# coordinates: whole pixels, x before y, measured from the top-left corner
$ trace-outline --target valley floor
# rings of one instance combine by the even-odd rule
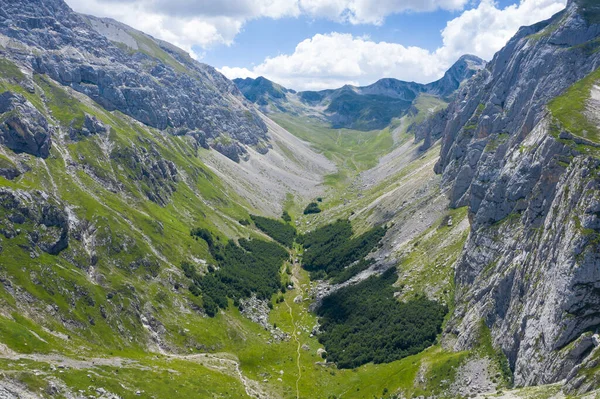
[[[286,338],[280,341],[261,325],[251,321],[232,305],[213,320],[190,315],[180,331],[181,337],[190,336],[197,342],[219,342],[217,350],[206,351],[206,345],[191,346],[188,353],[172,353],[159,345],[157,352],[99,352],[97,348],[82,349],[65,337],[59,338],[46,329],[37,327],[26,320],[17,318],[11,330],[0,329],[0,340],[8,344],[0,346],[0,398],[134,398],[139,397],[168,398],[174,395],[193,398],[375,398],[430,396],[466,396],[520,398],[555,398],[561,387],[553,386],[501,392],[503,384],[501,373],[491,374],[491,366],[482,375],[473,367],[489,361],[493,354],[479,351],[454,353],[436,345],[419,354],[386,364],[369,364],[353,369],[340,369],[320,357],[319,351],[322,347],[313,333],[319,322],[309,307],[324,294],[340,288],[311,282],[306,271],[301,268],[301,255],[294,252],[291,258],[299,261],[283,266],[289,268],[295,289],[286,291],[283,302],[274,302],[267,323],[282,331]],[[318,216],[299,216],[297,224],[305,231],[341,217],[351,216],[358,231],[383,223],[394,223],[381,248],[372,256],[376,261],[373,267],[354,278],[354,282],[389,267],[399,267],[399,296],[406,299],[415,293],[424,292],[433,299],[450,303],[452,267],[468,231],[465,208],[447,212],[445,196],[439,190],[439,182],[432,169],[437,158],[438,146],[423,154],[406,134],[393,152],[372,168],[356,171],[353,177],[335,182],[324,200],[324,212]],[[300,211],[292,205],[289,210],[298,215]]]

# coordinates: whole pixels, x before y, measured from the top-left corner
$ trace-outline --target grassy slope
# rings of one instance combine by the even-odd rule
[[[56,140],[50,157],[46,161],[5,151],[1,157],[9,162],[23,161],[31,170],[15,181],[0,179],[1,186],[24,189],[41,189],[54,194],[70,204],[77,218],[86,219],[99,227],[99,238],[127,245],[127,251],[113,252],[99,245],[97,265],[91,270],[77,266],[86,263],[89,256],[83,243],[72,239],[68,250],[59,256],[42,255],[33,259],[18,246],[26,243],[24,237],[4,240],[0,277],[10,280],[11,285],[0,284],[0,343],[16,353],[9,353],[0,345],[0,370],[12,380],[16,380],[47,398],[48,380],[59,379],[71,390],[93,394],[98,386],[127,398],[137,397],[135,391],[152,392],[155,397],[172,397],[173,392],[190,397],[244,397],[246,392],[234,368],[218,369],[218,361],[160,354],[143,326],[135,309],[146,308],[165,325],[166,333],[161,336],[164,351],[185,355],[211,353],[218,358],[238,361],[243,376],[256,382],[260,389],[274,397],[295,398],[297,385],[299,397],[312,398],[344,397],[373,398],[400,391],[407,396],[442,393],[458,365],[470,355],[466,353],[449,353],[437,347],[390,364],[364,366],[352,371],[317,365],[319,342],[309,334],[317,319],[308,310],[308,302],[294,303],[298,290],[286,292],[284,303],[275,304],[269,320],[289,334],[299,330],[296,340],[273,344],[268,332],[243,317],[234,306],[212,320],[188,309],[196,299],[187,292],[184,279],[174,267],[182,260],[211,259],[206,247],[189,236],[190,227],[204,227],[223,237],[259,234],[240,226],[235,220],[248,218],[248,206],[222,184],[200,161],[184,138],[165,136],[143,127],[118,113],[110,113],[38,76],[35,96],[17,85],[21,72],[7,64],[0,66],[3,76],[0,88],[18,91],[65,129],[73,120],[81,122],[84,111],[111,125],[110,142],[115,148],[152,145],[190,178],[179,182],[169,205],[163,208],[147,200],[138,184],[132,181],[106,153],[104,142],[97,136],[73,144]],[[350,185],[346,178],[377,164],[377,159],[394,147],[390,131],[375,133],[337,131],[321,127],[306,129],[301,120],[281,119],[297,135],[310,142],[341,165],[344,176],[331,177],[332,198]],[[410,271],[398,283],[412,286],[412,292],[425,291],[429,286],[424,273],[444,261],[444,267],[436,271],[444,298],[451,293],[449,269],[458,252],[462,234],[446,236],[456,227],[429,228],[409,244],[415,249],[400,257],[400,270]],[[404,184],[407,178],[420,180],[436,155],[435,148],[361,194],[352,194],[352,205],[345,207],[342,200],[327,201],[328,210],[315,223],[323,223],[354,210],[358,212],[354,223],[360,231],[370,224],[374,201]],[[121,358],[129,362],[123,366],[86,364],[55,370],[51,365],[68,363],[68,359]],[[94,175],[122,183],[125,193],[113,193],[83,170],[67,167],[71,159],[91,169]],[[126,267],[138,258],[150,258],[161,266],[155,277],[143,268],[132,270]],[[295,270],[304,298],[309,296],[310,283],[304,270]],[[427,252],[432,261],[418,268],[421,251]],[[465,216],[464,209],[454,211],[454,227]],[[307,345],[309,350],[300,349],[300,369],[297,364],[298,346]],[[175,291],[171,282],[180,281],[185,288]],[[103,276],[99,285],[90,275]],[[101,306],[109,311],[107,317],[102,316]],[[39,99],[44,92],[48,105]],[[141,144],[139,136],[151,143]],[[57,305],[52,312],[47,305]]]
[[[576,83],[568,89],[565,93],[551,101],[548,106],[550,111],[555,118],[560,122],[563,127],[572,133],[583,138],[600,144],[600,129],[596,124],[589,120],[585,114],[587,103],[590,99],[592,86],[600,81],[600,68]]]
[[[11,240],[2,240],[2,277],[10,280],[10,285],[0,285],[0,342],[9,349],[11,358],[25,357],[21,361],[1,360],[1,369],[33,390],[46,389],[49,380],[59,378],[72,391],[94,392],[89,386],[102,387],[125,398],[135,396],[136,391],[154,392],[157,397],[167,397],[173,392],[191,396],[242,397],[245,391],[236,373],[218,371],[208,363],[157,355],[147,349],[156,345],[140,322],[138,308],[151,309],[150,313],[161,321],[167,331],[160,338],[163,349],[175,353],[212,353],[239,361],[242,373],[278,397],[295,397],[296,380],[301,397],[314,397],[316,380],[320,397],[353,393],[353,397],[371,397],[402,388],[410,391],[421,361],[434,356],[429,352],[386,365],[367,365],[353,371],[315,365],[319,343],[308,334],[316,322],[306,303],[294,304],[295,291],[288,292],[284,303],[276,304],[270,320],[290,334],[301,325],[299,341],[309,347],[308,351],[301,350],[300,364],[301,378],[296,364],[297,344],[295,340],[281,343],[269,343],[270,337],[260,326],[247,320],[234,307],[211,320],[194,312],[182,313],[179,305],[198,301],[185,290],[185,282],[175,267],[184,259],[211,259],[206,247],[189,236],[189,227],[204,227],[223,237],[258,234],[238,225],[236,220],[248,217],[247,206],[202,165],[186,139],[162,135],[143,127],[118,113],[108,113],[83,97],[69,91],[40,76],[36,77],[36,94],[29,93],[19,86],[20,72],[7,63],[0,86],[1,90],[14,90],[26,96],[38,109],[66,131],[71,124],[81,125],[85,111],[112,127],[108,140],[94,136],[74,143],[55,138],[51,156],[46,160],[12,154],[8,149],[3,156],[8,162],[24,162],[31,170],[12,182],[0,177],[1,186],[25,190],[40,189],[53,194],[69,204],[77,219],[89,221],[99,228],[96,238],[127,246],[127,251],[116,251],[108,246],[97,246],[98,263],[92,268],[87,267],[89,255],[83,242],[71,239],[70,248],[58,256],[43,254],[33,259],[18,246],[28,244],[23,235]],[[190,179],[179,182],[169,204],[163,208],[146,199],[139,182],[132,181],[119,163],[106,154],[106,140],[116,150],[134,145],[157,149],[163,157],[174,162]],[[324,143],[352,160],[347,164],[351,172],[363,170],[376,163],[379,155],[387,151],[392,143],[389,131],[382,132],[373,140],[366,136],[331,131]],[[87,359],[100,357],[130,359],[125,367],[88,365],[52,370],[51,364],[69,363],[68,359]],[[134,270],[127,266],[142,257],[160,265],[156,276],[142,267]],[[118,194],[108,190],[102,179],[121,184],[124,190]],[[184,289],[172,290],[171,280],[181,281]],[[308,285],[306,273],[299,271],[299,277]],[[25,296],[31,301],[26,307],[20,303]],[[67,166],[73,162],[80,165],[76,169]],[[39,101],[42,93],[48,101]],[[17,300],[11,288],[18,290]]]
[[[389,128],[379,131],[371,131],[367,132],[347,129],[332,129],[322,123],[286,114],[274,114],[269,116],[281,126],[298,137],[310,143],[318,150],[337,164],[340,169],[339,173],[343,176],[368,169],[376,165],[380,156],[390,151],[393,145],[393,141]],[[331,175],[328,180],[330,184],[339,179]]]

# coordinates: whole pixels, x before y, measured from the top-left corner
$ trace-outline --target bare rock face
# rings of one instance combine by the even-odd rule
[[[100,121],[94,116],[92,116],[85,114],[84,120],[82,126],[79,128],[75,127],[73,122],[69,130],[69,135],[72,140],[79,140],[86,137],[91,136],[89,135],[103,134],[107,133],[109,129]]]
[[[124,147],[116,149],[111,153],[111,158],[121,164],[130,179],[138,184],[148,199],[162,206],[167,205],[171,196],[176,190],[176,186],[179,179],[178,171],[175,164],[171,161],[162,158],[159,151],[152,146],[149,151],[143,146],[132,145],[129,147]],[[152,143],[148,141],[143,144],[150,145]]]
[[[60,204],[50,198],[42,191],[28,192],[21,190],[13,190],[6,188],[0,188],[0,233],[5,239],[10,240],[22,234],[27,234],[30,252],[34,255],[37,248],[49,254],[56,255],[68,247],[69,241],[69,228],[68,215]]]
[[[46,118],[30,103],[23,96],[7,91],[0,95],[0,143],[18,153],[27,153],[37,157],[48,158],[51,144],[52,129],[48,124]]]
[[[46,75],[58,82],[88,96],[109,111],[118,110],[151,127],[179,134],[190,132],[204,135],[202,141],[224,136],[242,144],[253,146],[268,140],[266,125],[255,111],[250,107],[234,84],[210,66],[196,62],[180,49],[112,20],[80,15],[74,12],[61,0],[6,0],[0,12],[0,34],[20,42],[32,52],[8,51],[7,56],[23,65],[27,65],[37,73]]]
[[[468,206],[471,232],[456,268],[456,309],[445,333],[456,349],[469,348],[476,343],[481,320],[490,328],[494,344],[503,350],[513,371],[515,385],[531,385],[555,382],[570,377],[571,370],[587,362],[595,344],[588,336],[600,327],[600,160],[570,143],[577,142],[568,132],[562,131],[547,110],[547,103],[600,66],[600,53],[588,49],[597,44],[600,33],[599,18],[591,18],[581,3],[592,3],[572,0],[566,9],[549,20],[520,30],[483,70],[458,92],[456,100],[428,128],[432,135],[443,135],[441,156],[436,168],[450,190],[450,199],[453,207]]]

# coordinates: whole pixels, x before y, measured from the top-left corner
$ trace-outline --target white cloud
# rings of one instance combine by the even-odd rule
[[[332,33],[327,35],[319,34],[298,44],[293,54],[268,58],[261,64],[255,67],[251,72],[256,75],[263,75],[287,87],[305,89],[318,89],[338,87],[344,84],[353,84],[373,81],[385,76],[407,76],[420,81],[430,80],[442,72],[435,56],[426,50],[416,47],[405,47],[399,44],[382,42],[377,43],[367,39],[354,37],[349,34]]]
[[[257,78],[259,75],[252,71],[246,68],[234,67],[228,67],[226,66],[217,70],[220,72],[231,80],[239,78]]]
[[[264,17],[274,19],[304,15],[316,18],[325,18],[357,24],[361,23],[381,24],[386,16],[397,13],[412,11],[420,12],[438,9],[457,10],[462,9],[469,0],[277,0],[66,0],[68,4],[77,11],[101,17],[110,17],[164,40],[170,41],[188,51],[194,46],[207,48],[215,44],[231,44],[246,22],[250,20]]]
[[[216,43],[230,45],[242,28],[245,21],[234,16],[220,15],[195,15],[191,13],[186,16],[181,15],[170,15],[165,13],[159,8],[149,7],[147,3],[151,0],[67,0],[70,6],[79,12],[101,17],[110,17],[151,35],[169,42],[187,51],[194,57],[198,58],[192,49],[193,45],[203,48],[207,48]],[[182,0],[172,0],[176,3]],[[165,1],[161,0],[156,3]]]
[[[295,89],[313,89],[350,84],[368,84],[384,76],[426,82],[437,79],[461,54],[470,53],[489,60],[519,28],[547,18],[564,7],[566,0],[522,0],[517,4],[502,9],[492,0],[479,0],[477,7],[467,10],[449,22],[441,34],[443,45],[435,51],[393,43],[375,42],[365,38],[333,33],[316,35],[299,43],[293,53],[269,58],[251,70],[226,66],[221,69],[229,77],[255,76],[262,75]],[[264,17],[269,18],[293,17],[303,15],[353,23],[381,24],[387,15],[404,12],[423,12],[437,9],[460,10],[473,0],[76,0],[66,0],[75,10],[99,16],[111,17],[178,46],[199,58],[191,49],[195,46],[206,49],[215,44],[230,45],[248,20]]]
[[[437,9],[454,10],[462,10],[469,0],[402,0],[404,1],[393,0],[299,0],[301,10],[306,14],[315,17],[324,17],[336,20],[346,21],[355,24],[381,24],[385,18],[390,15],[404,12],[413,11],[419,12],[432,11]]]
[[[471,53],[489,60],[498,50],[502,48],[517,31],[519,27],[530,25],[550,17],[564,8],[567,0],[522,0],[520,4],[507,7],[503,9],[498,9],[493,0],[482,0],[478,7],[464,12],[458,17],[450,21],[442,32],[443,46],[438,52],[442,58],[450,59],[465,53]]]
[[[287,87],[299,90],[310,90],[339,87],[345,84],[369,84],[383,77],[392,77],[404,80],[425,83],[438,79],[463,54],[474,54],[488,60],[515,34],[519,27],[531,24],[548,18],[565,7],[566,0],[522,0],[520,4],[501,9],[491,0],[482,0],[476,8],[464,12],[456,18],[448,22],[446,28],[441,32],[443,45],[435,51],[430,51],[416,47],[406,47],[398,43],[376,42],[346,34],[333,33],[316,35],[299,43],[292,54],[282,55],[267,59],[262,63],[251,70],[237,68],[235,77],[249,77],[262,75]],[[222,71],[228,78],[231,68],[224,67]]]

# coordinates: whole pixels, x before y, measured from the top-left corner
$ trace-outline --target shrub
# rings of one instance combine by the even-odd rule
[[[321,212],[321,210],[316,202],[311,202],[305,209],[303,213],[306,215],[311,214],[317,214]]]
[[[284,221],[289,223],[290,221],[291,223],[292,219],[288,212],[284,210],[281,217]]]
[[[298,242],[307,250],[303,257],[303,267],[311,273],[311,277],[316,278],[318,272],[318,278],[329,278],[334,277],[343,272],[345,268],[367,256],[370,251],[376,247],[387,231],[386,227],[376,227],[357,237],[351,239],[353,232],[349,220],[339,220],[334,223],[317,229],[298,238]],[[370,265],[363,262],[345,272],[343,278],[347,280]]]
[[[258,298],[269,300],[274,294],[280,290],[282,281],[279,271],[283,262],[289,257],[286,250],[276,243],[259,240],[253,240],[239,239],[239,246],[233,241],[229,241],[224,245],[217,242],[210,237],[212,244],[209,248],[219,267],[218,269],[213,268],[205,275],[199,275],[194,266],[186,262],[182,263],[182,268],[186,276],[192,280],[190,291],[197,296],[201,294],[205,312],[212,317],[218,313],[218,308],[227,308],[229,298],[236,302],[243,298],[248,298],[255,294]]]

